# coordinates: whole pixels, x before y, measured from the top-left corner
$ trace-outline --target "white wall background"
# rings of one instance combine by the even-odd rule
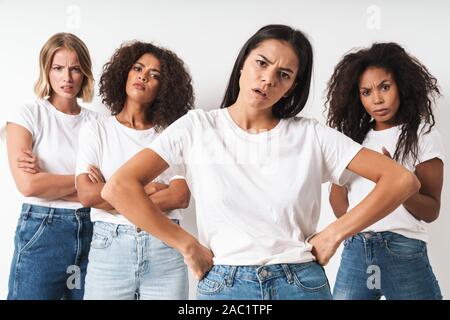
[[[450,126],[445,125],[449,118],[448,99],[450,84],[450,47],[448,43],[450,2],[444,1],[396,1],[376,0],[342,1],[264,0],[239,1],[175,0],[107,0],[90,1],[86,0],[33,1],[13,0],[0,0],[0,91],[2,99],[0,106],[0,121],[4,124],[6,111],[14,106],[34,99],[32,88],[38,74],[38,56],[40,48],[52,34],[63,31],[72,32],[84,40],[90,50],[94,64],[94,75],[98,81],[102,66],[123,41],[137,39],[165,46],[176,52],[189,66],[194,81],[197,108],[216,109],[221,101],[232,66],[239,50],[246,40],[263,25],[271,23],[284,23],[300,29],[310,35],[315,51],[314,83],[305,115],[324,121],[323,108],[325,86],[334,66],[345,52],[354,47],[367,46],[373,42],[392,41],[398,42],[421,60],[438,79],[444,96],[438,101],[436,112],[438,126],[446,142],[446,157],[450,157]],[[20,198],[9,171],[6,158],[5,145],[0,143],[0,195],[1,199],[0,224],[0,300],[6,297],[10,261],[13,253],[13,236],[19,212]],[[449,196],[450,177],[447,169],[440,218],[430,226],[431,240],[429,247],[430,259],[440,284],[445,299],[450,299],[450,262],[449,251],[450,237]],[[324,184],[321,227],[329,223],[334,219],[327,201],[327,192]],[[339,262],[340,250],[325,269],[333,287]],[[194,206],[193,201],[183,222],[187,229],[196,234]],[[86,107],[102,112],[106,111],[97,98]],[[191,278],[191,298],[195,297],[195,282]]]

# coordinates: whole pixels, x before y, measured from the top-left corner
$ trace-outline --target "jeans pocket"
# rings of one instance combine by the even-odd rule
[[[91,248],[98,249],[103,249],[107,248],[111,245],[112,241],[112,236],[107,234],[101,233],[97,231],[94,230],[94,231],[91,242]]]
[[[328,280],[322,266],[315,262],[311,262],[306,265],[302,265],[298,268],[293,268],[292,273],[293,271],[294,282],[298,287],[306,291],[311,292],[315,292],[323,289],[328,286]]]
[[[390,255],[395,257],[407,259],[411,259],[421,257],[425,254],[426,243],[420,240],[408,238],[401,235],[393,235],[384,239],[385,246],[387,251]]]
[[[204,295],[210,295],[219,293],[224,287],[225,283],[225,280],[223,276],[214,272],[214,271],[210,270],[210,271],[206,273],[204,277],[198,282],[197,289],[198,293]]]
[[[32,217],[32,216],[27,219],[22,219],[20,228],[19,233],[18,242],[19,248],[20,246],[19,253],[21,254],[25,252],[31,248],[40,239],[46,228],[47,224],[47,217]]]

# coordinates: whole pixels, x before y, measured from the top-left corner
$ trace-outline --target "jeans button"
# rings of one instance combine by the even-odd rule
[[[259,273],[262,278],[263,278],[267,277],[268,273],[265,269],[264,269],[259,272],[261,273]]]

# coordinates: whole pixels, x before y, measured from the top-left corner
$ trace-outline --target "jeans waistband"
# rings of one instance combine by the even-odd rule
[[[368,231],[366,232],[361,232],[353,236],[347,240],[352,241],[356,239],[363,241],[382,241],[398,237],[404,237],[394,232],[388,231],[376,232],[372,231]]]
[[[102,221],[97,221],[93,224],[95,228],[99,228],[106,231],[116,235],[120,233],[133,235],[141,233],[150,235],[149,233],[144,230],[133,225],[130,225],[118,224]],[[177,219],[171,219],[174,223],[179,224],[179,220]]]
[[[75,217],[82,218],[80,219],[86,218],[90,219],[90,208],[69,209],[65,208],[56,208],[44,206],[35,205],[27,203],[22,203],[22,209],[21,214],[26,220],[31,216],[49,216],[50,222],[53,217],[71,219]]]
[[[276,278],[281,276],[285,276],[289,283],[293,281],[293,272],[312,266],[318,263],[314,261],[303,263],[276,264],[261,266],[253,265],[255,266],[242,266],[220,265],[216,265],[209,271],[220,275],[225,278],[225,282],[228,286],[232,286],[235,278],[242,279],[254,280],[261,279],[266,279]]]

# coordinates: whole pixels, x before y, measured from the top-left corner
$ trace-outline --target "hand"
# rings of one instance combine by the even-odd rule
[[[391,159],[392,159],[392,157],[389,151],[383,146],[382,148],[382,152],[383,154]]]
[[[212,268],[213,264],[213,252],[209,249],[205,247],[198,242],[197,242],[190,246],[187,250],[187,252],[183,254],[185,264],[191,269],[194,276],[197,280],[201,280],[208,271]]]
[[[22,152],[22,153],[17,159],[17,164],[18,168],[20,168],[25,172],[31,173],[34,174],[41,172],[41,169],[39,165],[39,160],[35,154],[30,150],[26,150]]]
[[[316,258],[317,262],[321,265],[324,266],[328,263],[330,259],[335,253],[341,242],[341,241],[336,238],[333,234],[329,234],[326,229],[321,232],[315,235],[309,242],[312,246],[312,253]]]
[[[165,189],[167,189],[169,186],[165,184],[156,182],[149,182],[144,188],[147,195],[150,196],[159,191]]]
[[[105,180],[100,170],[94,166],[90,165],[89,168],[88,176],[90,180],[94,183],[105,183]]]

